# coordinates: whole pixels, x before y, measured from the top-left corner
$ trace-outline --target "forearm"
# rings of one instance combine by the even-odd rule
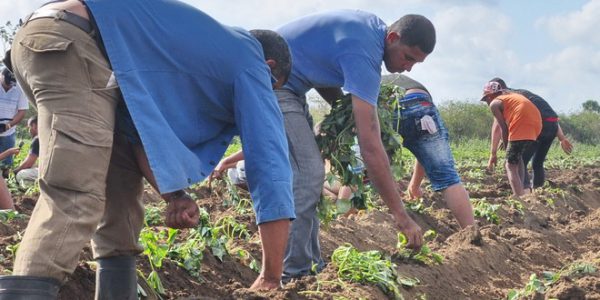
[[[38,157],[31,154],[29,154],[26,158],[14,171],[14,173],[17,173],[22,170],[32,168],[35,163]]]
[[[240,150],[230,155],[223,159],[223,164],[228,165],[237,163],[239,161],[244,160],[244,154],[242,150]]]
[[[490,151],[491,155],[496,155],[499,143],[501,138],[501,133],[502,135],[501,129],[496,119],[494,119],[491,132],[491,138]]]
[[[558,125],[557,136],[558,140],[562,142],[562,141],[566,139],[566,136],[565,136],[563,131],[560,125],[561,124],[556,124]]]
[[[425,176],[425,171],[423,167],[418,160],[415,160],[415,162],[412,176],[410,181],[410,185],[416,187],[420,186]]]
[[[9,123],[10,126],[12,127],[20,123],[21,121],[24,117],[26,113],[26,110],[18,110],[18,111],[13,118]]]
[[[382,144],[378,116],[376,108],[354,96],[353,97],[353,108],[361,154],[366,165],[369,177],[384,201],[394,215],[401,218],[407,216],[394,180],[391,172],[389,160]]]

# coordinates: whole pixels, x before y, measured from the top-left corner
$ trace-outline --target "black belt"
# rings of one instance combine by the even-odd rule
[[[93,32],[93,28],[90,21],[78,15],[65,10],[47,9],[41,8],[31,14],[25,18],[25,23],[26,23],[32,20],[43,18],[52,18],[64,21],[77,27],[89,34]]]

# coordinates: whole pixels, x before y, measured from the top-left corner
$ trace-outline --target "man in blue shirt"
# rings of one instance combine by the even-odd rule
[[[290,220],[294,218],[291,175],[282,117],[272,90],[286,82],[291,65],[287,43],[273,31],[255,31],[253,35],[243,30],[224,26],[202,12],[181,2],[164,0],[84,1],[69,0],[45,5],[29,17],[16,35],[12,50],[12,66],[29,99],[37,105],[40,146],[40,197],[18,251],[12,276],[0,277],[0,299],[22,299],[42,294],[46,300],[55,298],[61,281],[75,269],[81,249],[91,238],[94,255],[98,262],[96,299],[136,299],[135,256],[143,250],[137,242],[144,215],[142,199],[143,186],[142,177],[146,177],[167,202],[166,225],[176,228],[194,227],[198,222],[198,206],[182,189],[209,176],[234,134],[240,135],[246,156],[246,169],[249,188],[253,199],[263,248],[262,271],[251,289],[267,289],[279,287]]]
[[[314,263],[319,271],[323,266],[318,238],[319,222],[316,211],[324,179],[324,165],[312,131],[312,122],[304,94],[313,87],[327,101],[331,103],[342,96],[342,89],[352,95],[352,103],[361,153],[366,164],[369,176],[390,210],[398,227],[408,238],[410,247],[419,247],[422,243],[421,229],[405,211],[390,170],[390,164],[382,144],[377,111],[377,100],[381,79],[381,66],[383,62],[390,73],[410,71],[414,64],[424,61],[435,45],[435,30],[433,24],[421,15],[406,15],[390,26],[371,13],[349,10],[338,10],[307,16],[286,24],[277,30],[288,42],[292,55],[293,67],[288,83],[276,92],[283,115],[289,147],[293,176],[294,203],[297,218],[292,224],[284,265],[284,280],[310,274]]]

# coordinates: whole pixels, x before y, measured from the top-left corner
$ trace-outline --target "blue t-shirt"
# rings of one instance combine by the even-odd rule
[[[134,124],[139,134],[161,193],[178,190],[205,179],[212,171],[224,153],[234,135],[239,134],[242,140],[250,190],[254,200],[266,197],[276,199],[286,206],[292,203],[291,172],[282,116],[272,89],[269,69],[265,62],[261,44],[246,31],[225,26],[193,7],[176,1],[160,0],[86,0],[97,23],[117,81]]]
[[[370,13],[354,10],[335,10],[303,17],[289,23],[276,30],[288,41],[292,57],[292,72],[288,82],[285,87],[297,94],[302,95],[312,88],[327,87],[341,87],[346,91],[376,106],[381,78],[381,67],[384,51],[384,41],[387,29],[386,24],[376,16]]]

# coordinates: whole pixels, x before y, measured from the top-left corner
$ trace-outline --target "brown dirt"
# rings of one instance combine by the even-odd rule
[[[423,214],[411,213],[423,229],[434,229],[439,235],[431,245],[432,250],[444,255],[444,264],[430,266],[393,259],[400,274],[418,278],[421,283],[415,287],[400,289],[406,299],[415,299],[424,296],[428,299],[504,299],[510,290],[523,288],[532,273],[539,274],[543,271],[556,271],[577,260],[600,263],[600,164],[573,170],[550,170],[547,175],[551,188],[523,198],[525,213],[521,215],[506,205],[508,185],[500,174],[493,174],[479,180],[464,179],[470,183],[480,183],[484,188],[469,192],[473,198],[485,198],[491,202],[503,205],[498,212],[501,220],[497,226],[479,218],[478,226],[461,230],[438,195],[426,192],[425,203],[433,208]],[[258,293],[247,290],[257,274],[237,258],[226,255],[222,262],[205,250],[200,280],[195,278],[171,261],[165,260],[159,275],[167,292],[164,299],[332,299],[342,297],[349,299],[387,299],[385,295],[378,287],[338,281],[334,264],[329,264],[319,276],[306,277],[292,282],[280,290]],[[322,230],[321,241],[323,255],[329,263],[332,252],[343,243],[349,243],[361,250],[378,250],[392,255],[396,244],[396,230],[389,214],[383,211],[374,210],[335,220]],[[600,271],[593,274],[571,278],[562,278],[537,299],[600,299]],[[90,265],[91,253],[89,247],[82,251],[80,264],[61,290],[60,299],[93,299],[94,271]],[[7,274],[12,267],[12,254],[8,246],[16,243],[27,222],[27,217],[0,224],[0,273]],[[221,216],[233,214],[231,209],[223,207],[221,198],[203,188],[196,191],[198,203],[210,213],[213,221]],[[260,259],[260,246],[255,242],[248,243],[236,241],[235,246],[246,249],[255,258]],[[17,199],[17,208],[22,214],[30,215],[34,201],[30,198]],[[250,241],[257,241],[257,228],[250,215],[236,217],[254,234]],[[138,258],[138,268],[145,276],[151,271],[144,256]],[[158,204],[160,200],[155,193],[147,192],[145,198],[150,205]],[[150,294],[148,299],[157,299],[156,295]]]

